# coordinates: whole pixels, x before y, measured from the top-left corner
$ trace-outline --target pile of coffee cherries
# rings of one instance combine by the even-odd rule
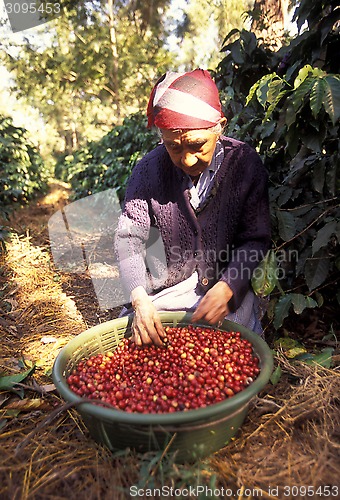
[[[127,412],[154,413],[166,413],[191,410],[220,402],[235,395],[249,385],[258,375],[260,371],[258,358],[254,355],[251,343],[241,337],[240,332],[226,332],[211,328],[204,328],[189,325],[177,327],[165,327],[164,347],[150,346],[138,347],[129,339],[124,339],[113,352],[94,355],[80,362],[72,373],[67,377],[67,382],[72,391],[80,396],[92,399],[98,399],[114,407]]]

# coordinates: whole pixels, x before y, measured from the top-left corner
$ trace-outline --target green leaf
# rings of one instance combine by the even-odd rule
[[[240,33],[239,29],[235,28],[231,30],[226,36],[223,41],[222,46],[226,45],[225,44],[229,39],[230,38],[237,33]],[[226,50],[225,48],[224,50]]]
[[[269,89],[269,85],[275,75],[276,74],[270,74],[263,77],[262,77],[259,83],[258,87],[256,91],[256,96],[258,101],[262,106],[264,108],[267,102],[267,98]]]
[[[313,290],[323,283],[326,279],[328,275],[330,265],[329,256],[325,249],[320,249],[315,255],[307,260],[305,266],[304,272],[307,285],[309,290]]]
[[[284,96],[288,93],[288,90],[282,90],[282,91],[278,93],[275,99],[270,104],[267,110],[263,121],[266,121],[270,116],[272,114],[276,107]]]
[[[328,15],[322,19],[319,29],[320,29],[321,33],[320,45],[322,46],[328,35],[332,32],[335,27],[335,22],[336,24],[339,20],[340,14],[339,9],[334,9],[334,11],[330,11]]]
[[[277,203],[279,207],[284,206],[287,201],[291,199],[293,190],[288,186],[280,186],[279,192],[279,196],[277,198]]]
[[[288,128],[296,121],[296,112],[292,102],[288,100],[287,104],[285,116],[285,124],[286,124]]]
[[[271,381],[272,385],[276,385],[279,381],[282,375],[282,370],[280,366],[281,365],[278,365],[273,372],[270,378],[270,383]]]
[[[277,275],[277,265],[275,253],[273,250],[267,252],[265,257],[254,271],[251,281],[252,286],[254,291],[256,295],[264,297],[270,294],[277,284],[278,280]]]
[[[244,57],[241,45],[239,40],[235,41],[230,47],[231,54],[234,60],[237,64],[243,64],[244,62]]]
[[[296,345],[297,341],[291,338],[292,337],[284,336],[286,337],[281,337],[276,340],[275,339],[274,345],[275,349],[278,349],[279,348],[285,351],[294,348]]]
[[[284,76],[284,77],[286,81],[290,81],[292,76],[295,73],[296,69],[300,66],[300,62],[299,60],[294,63],[295,64],[289,65],[289,66]]]
[[[242,30],[241,35],[241,37],[244,41],[247,54],[251,56],[253,52],[257,46],[257,39],[254,33],[250,31],[244,30]]]
[[[288,316],[289,310],[291,306],[291,296],[290,294],[286,294],[279,299],[275,306],[275,315],[273,324],[275,329],[276,329],[280,328],[285,318]]]
[[[310,308],[317,307],[318,305],[316,301],[310,297],[302,294],[297,294],[293,293],[292,295],[291,293],[293,307],[296,314],[301,314],[305,308]]]
[[[7,390],[12,391],[15,387],[15,385],[21,382],[34,371],[35,367],[35,365],[33,365],[33,366],[24,372],[18,373],[18,374],[0,377],[0,390]]]
[[[249,91],[248,95],[246,99],[245,105],[247,106],[250,102],[255,94],[259,85],[260,81],[258,81],[254,84],[253,84]]]
[[[322,158],[319,162],[315,163],[313,167],[313,176],[312,180],[314,189],[319,193],[323,193],[323,190],[325,182],[326,159],[327,158]]]
[[[285,83],[279,76],[274,73],[270,75],[267,76],[271,76],[271,78],[269,82],[268,91],[267,98],[268,96],[268,102],[269,104],[275,101]]]
[[[297,231],[295,218],[291,212],[281,210],[277,210],[276,213],[278,221],[279,229],[279,235],[284,241],[288,241],[293,238]]]
[[[329,75],[324,78],[326,84],[325,89],[325,98],[324,103],[325,109],[332,121],[334,126],[339,118],[340,114],[340,78],[333,75]]]
[[[315,295],[314,293],[317,302],[317,306],[320,307],[324,304],[324,300],[323,295],[319,292],[315,292]]]
[[[296,263],[296,269],[295,267],[296,276],[298,276],[305,271],[304,270],[307,261],[311,256],[311,250],[309,246],[307,246],[301,251],[298,259]]]
[[[334,350],[333,348],[324,348],[320,353],[312,355],[312,356],[307,359],[304,360],[302,359],[305,363],[310,365],[317,364],[329,369],[332,365],[332,357]]]
[[[317,152],[315,153],[320,153],[322,149],[322,145],[324,137],[318,132],[314,131],[314,133],[311,131],[314,129],[309,128],[308,132],[302,135],[302,141],[304,145],[312,151]]]
[[[335,153],[330,158],[330,166],[326,172],[326,185],[332,197],[333,196],[337,195],[339,191],[340,177],[340,156]]]
[[[262,139],[263,139],[270,136],[274,131],[276,127],[277,124],[276,121],[272,120],[263,122],[261,133],[260,135]]]
[[[295,347],[286,351],[285,354],[287,358],[292,359],[293,359],[302,354],[307,352],[306,348],[298,346]]]
[[[275,348],[281,348],[284,352],[287,357],[291,359],[302,354],[306,352],[306,348],[299,342],[296,340],[289,337],[282,337],[280,338],[274,342]]]
[[[297,174],[301,179],[301,172],[305,172],[308,168],[309,162],[307,160],[313,156],[306,157],[306,148],[304,147],[299,149],[299,151],[290,162],[290,167],[288,172],[284,180],[284,185],[291,185],[292,181]]]
[[[322,106],[326,87],[326,83],[323,78],[318,78],[313,85],[310,96],[310,106],[314,117],[317,118],[318,113],[319,113]]]
[[[269,319],[272,321],[275,315],[275,307],[277,303],[278,299],[275,297],[270,300],[268,305],[267,308],[266,313]]]
[[[319,306],[318,302],[317,302],[311,297],[307,296],[306,299],[306,308],[312,308],[317,307]]]
[[[305,80],[313,70],[313,68],[308,64],[307,64],[301,68],[294,82],[294,89],[297,89]]]
[[[296,314],[301,314],[302,312],[305,308],[306,307],[305,296],[301,294],[297,294],[295,293],[291,295],[293,307]]]
[[[306,97],[309,93],[314,83],[314,78],[308,77],[297,87],[292,96],[292,101],[294,108],[296,112],[300,111],[303,106],[305,102]]]
[[[321,248],[325,246],[329,243],[331,236],[336,232],[337,222],[336,220],[332,220],[324,225],[317,233],[315,239],[313,240],[312,247],[312,255],[314,256],[315,253]]]

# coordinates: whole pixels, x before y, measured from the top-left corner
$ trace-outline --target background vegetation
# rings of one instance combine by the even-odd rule
[[[278,50],[274,52],[266,43],[261,43],[252,32],[232,30],[226,38],[222,50],[226,54],[214,73],[223,97],[226,115],[229,119],[228,134],[250,143],[259,151],[270,174],[270,193],[272,220],[273,251],[254,278],[253,285],[259,294],[268,295],[277,285],[280,294],[273,294],[268,314],[274,321],[274,326],[278,329],[291,310],[300,315],[305,308],[322,306],[325,296],[336,298],[340,303],[340,294],[338,286],[340,263],[339,243],[340,229],[339,187],[340,159],[339,139],[340,93],[339,54],[340,46],[339,27],[340,11],[335,2],[310,1],[299,2],[293,16],[301,32]]]
[[[123,124],[115,127],[99,141],[89,142],[84,148],[77,150],[74,154],[64,155],[59,158],[55,169],[55,173],[57,177],[71,184],[74,199],[79,198],[114,187],[121,201],[123,200],[126,183],[136,162],[156,145],[159,140],[157,133],[153,130],[146,129],[145,117],[141,114],[134,114],[124,119]]]
[[[49,145],[49,155],[56,158],[55,175],[72,185],[74,199],[115,186],[122,200],[127,179],[136,161],[156,144],[157,136],[145,126],[145,109],[150,89],[156,78],[168,69],[187,69],[199,65],[210,68],[217,82],[228,123],[227,134],[248,142],[257,149],[269,171],[273,234],[273,249],[252,282],[254,287],[261,296],[272,295],[268,315],[277,330],[291,311],[299,315],[308,308],[316,308],[340,298],[337,286],[340,266],[339,241],[340,226],[339,193],[340,152],[339,147],[340,87],[339,65],[340,41],[339,28],[340,11],[335,0],[295,0],[290,3],[296,28],[296,34],[284,32],[280,17],[270,0],[253,2],[199,1],[184,3],[158,0],[150,4],[129,0],[117,2],[100,0],[88,3],[70,0],[65,2],[63,16],[43,26],[38,36],[28,33],[16,41],[9,35],[2,40],[2,62],[10,73],[11,94],[38,111],[44,122],[55,131],[55,138]],[[30,200],[34,193],[45,189],[49,171],[39,153],[41,145],[32,146],[22,128],[15,127],[8,117],[3,117],[0,126],[0,200],[3,213],[11,204]],[[275,36],[272,27],[279,23]]]
[[[6,224],[9,211],[14,204],[21,203],[27,203],[38,193],[42,193],[46,191],[48,186],[47,182],[50,174],[49,170],[38,151],[30,141],[27,136],[27,131],[21,128],[14,126],[11,118],[5,117],[0,115],[0,254],[5,248],[5,240],[10,231]]]

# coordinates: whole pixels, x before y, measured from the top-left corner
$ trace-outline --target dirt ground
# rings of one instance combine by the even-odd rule
[[[339,467],[340,463],[339,399],[339,325],[335,306],[329,304],[315,313],[290,318],[282,332],[302,342],[310,351],[330,347],[334,348],[331,368],[289,361],[282,352],[276,352],[275,364],[281,367],[282,375],[276,384],[268,383],[264,390],[252,401],[245,423],[230,444],[210,457],[195,464],[175,464],[170,457],[162,458],[153,454],[139,455],[128,449],[114,454],[94,442],[76,411],[66,407],[53,386],[51,372],[54,360],[61,348],[76,335],[90,327],[117,317],[120,309],[100,310],[89,273],[62,272],[56,268],[51,258],[47,227],[49,217],[68,202],[69,190],[65,184],[54,182],[47,196],[12,214],[10,224],[15,231],[8,245],[8,253],[1,257],[0,268],[0,376],[17,374],[35,365],[35,371],[20,385],[15,386],[16,392],[0,389],[0,500],[85,498],[90,499],[124,499],[133,497],[139,487],[139,498],[164,498],[171,495],[167,489],[160,496],[152,488],[171,488],[178,498],[333,498],[340,497]],[[268,323],[266,330],[266,340],[272,348],[275,334]]]

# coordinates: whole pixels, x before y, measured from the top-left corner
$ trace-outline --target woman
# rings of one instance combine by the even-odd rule
[[[132,307],[135,313],[132,326],[133,336],[137,345],[153,343],[160,345],[165,334],[158,314],[159,310],[182,310],[193,311],[193,322],[203,320],[214,326],[226,317],[260,333],[262,330],[257,316],[256,299],[251,289],[250,281],[252,272],[265,255],[270,245],[270,223],[267,187],[267,174],[257,153],[245,143],[223,136],[222,131],[226,121],[222,113],[218,89],[206,70],[197,69],[187,73],[167,73],[156,84],[151,94],[148,107],[148,125],[158,127],[162,142],[135,166],[128,184],[123,211],[119,221],[116,236],[116,249],[120,265],[122,283],[130,302],[123,314]]]

